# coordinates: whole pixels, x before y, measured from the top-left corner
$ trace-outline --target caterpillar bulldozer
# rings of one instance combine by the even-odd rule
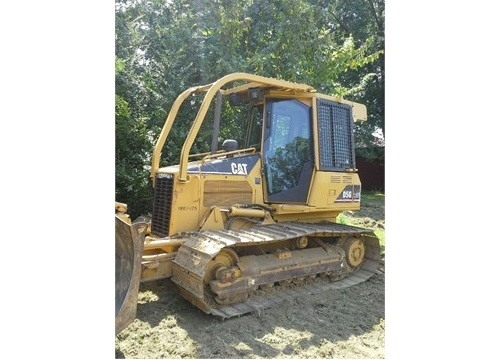
[[[315,89],[308,85],[244,73],[232,73],[206,85],[192,87],[182,92],[173,104],[152,153],[151,172],[153,202],[148,214],[132,221],[127,212],[127,204],[116,202],[116,334],[135,320],[139,283],[170,278],[181,296],[205,313],[228,318],[271,307],[285,299],[353,285],[365,281],[375,273],[380,259],[379,241],[372,230],[337,223],[337,216],[342,212],[360,210],[361,184],[355,162],[354,122],[367,120],[366,107],[362,104],[318,93]],[[167,139],[177,120],[180,109],[194,118],[182,147],[178,164],[160,167],[160,163]],[[201,147],[206,143],[209,150],[200,152]]]

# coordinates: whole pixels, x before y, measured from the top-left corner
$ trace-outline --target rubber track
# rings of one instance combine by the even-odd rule
[[[367,280],[376,273],[380,260],[380,252],[379,241],[372,230],[345,225],[326,222],[312,224],[308,223],[287,222],[269,225],[255,226],[247,231],[217,230],[202,231],[195,236],[191,233],[192,239],[185,242],[182,246],[198,251],[202,243],[199,238],[214,242],[218,245],[216,249],[227,246],[232,247],[242,245],[281,240],[307,235],[326,237],[334,236],[363,235],[366,247],[366,259],[359,269],[339,280],[328,282],[315,282],[290,288],[284,288],[280,286],[273,287],[277,292],[265,295],[249,297],[246,301],[230,305],[218,305],[214,307],[207,305],[209,313],[224,319],[262,310],[276,305],[288,299],[293,299],[300,296],[318,294],[325,291],[346,288],[358,284]],[[182,262],[184,268],[188,271],[186,263]],[[208,254],[213,257],[218,252]]]

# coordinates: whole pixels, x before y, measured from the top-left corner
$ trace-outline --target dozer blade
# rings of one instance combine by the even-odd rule
[[[141,271],[141,264],[145,232],[147,224],[141,222],[130,225],[115,215],[115,246],[115,254],[115,335],[119,333],[131,323],[136,318],[137,305]]]

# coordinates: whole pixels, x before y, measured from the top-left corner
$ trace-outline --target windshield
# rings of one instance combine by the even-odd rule
[[[311,115],[310,107],[297,100],[269,100],[267,105],[265,137],[263,147],[263,157],[264,161],[268,201],[284,201],[305,202],[309,188],[312,170],[313,158],[312,152]]]

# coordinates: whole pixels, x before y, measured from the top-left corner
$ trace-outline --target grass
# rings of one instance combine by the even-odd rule
[[[366,228],[373,229],[376,236],[379,238],[382,254],[384,254],[385,248],[385,194],[382,192],[363,192],[361,195],[361,209],[357,211],[346,211],[339,214],[337,218],[338,223]]]
[[[361,201],[365,201],[369,203],[370,204],[372,203],[377,204],[384,205],[385,200],[385,196],[384,192],[376,191],[366,191],[361,193]]]

